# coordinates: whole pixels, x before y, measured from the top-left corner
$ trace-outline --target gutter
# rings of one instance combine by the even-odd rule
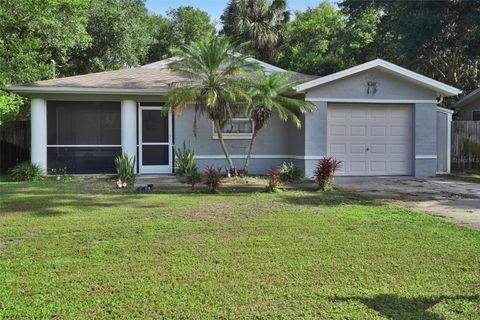
[[[166,89],[142,89],[120,88],[93,88],[71,87],[40,87],[18,86],[12,86],[5,89],[7,91],[18,93],[33,94],[37,93],[41,94],[46,93],[78,94],[132,94],[153,95],[157,95],[166,93],[170,90]]]

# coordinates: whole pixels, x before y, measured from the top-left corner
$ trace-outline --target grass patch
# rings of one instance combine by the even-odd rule
[[[442,220],[394,206],[389,206],[347,193],[336,191],[327,193],[294,191],[272,194],[262,192],[178,193],[159,192],[139,194],[130,191],[113,189],[111,180],[76,177],[66,183],[49,180],[31,183],[0,182],[0,318],[166,318],[309,318],[332,319],[477,319],[480,315],[480,233],[451,224]]]

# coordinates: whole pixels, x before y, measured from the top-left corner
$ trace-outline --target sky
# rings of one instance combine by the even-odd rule
[[[146,0],[146,7],[151,11],[163,15],[170,9],[176,8],[180,6],[193,6],[209,13],[210,17],[214,20],[216,24],[220,24],[220,16],[222,15],[223,11],[227,4],[228,0]],[[317,6],[322,0],[289,0],[288,4],[290,11],[304,10],[309,7]]]

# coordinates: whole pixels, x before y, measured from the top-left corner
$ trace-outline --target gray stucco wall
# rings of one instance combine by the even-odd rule
[[[298,128],[291,123],[288,124],[289,128],[289,146],[290,154],[296,156],[304,156],[305,152],[305,120],[308,115],[302,115],[300,116],[302,127]]]
[[[305,173],[307,177],[312,177],[315,168],[319,160],[326,155],[327,145],[327,102],[313,102],[317,109],[316,111],[305,115]]]
[[[436,104],[432,102],[436,100],[436,93],[428,89],[416,85],[401,79],[381,70],[369,70],[352,76],[343,78],[310,90],[306,94],[306,99],[319,100],[329,100],[336,101],[341,100],[350,101],[367,99],[373,103],[377,101],[384,103],[390,99],[392,104],[400,101],[413,100],[432,101],[431,103],[419,103],[414,106],[413,126],[414,130],[413,137],[413,166],[412,174],[416,176],[430,176],[436,174],[436,141]],[[307,176],[312,176],[314,168],[318,160],[311,159],[307,156],[316,156],[327,155],[326,139],[327,135],[327,108],[330,102],[314,101],[318,109],[314,114],[306,116],[305,125],[305,152],[306,156],[305,163],[305,171]],[[366,94],[366,82],[373,79],[377,82],[377,90],[375,94]]]
[[[473,120],[472,116],[472,110],[476,110],[480,111],[480,95],[479,97],[471,101],[467,104],[458,109],[458,120]]]
[[[435,92],[406,81],[381,70],[369,70],[328,83],[308,91],[308,98],[332,98],[336,99],[340,98],[357,99],[380,99],[423,100],[435,100],[436,96]],[[377,90],[375,94],[367,94],[366,89],[366,82],[372,80],[376,81],[376,86]]]
[[[296,129],[294,125],[289,122],[283,122],[278,117],[274,116],[267,125],[260,132],[258,136],[254,148],[253,153],[248,172],[254,174],[266,174],[270,168],[277,167],[285,161],[291,161],[297,164],[303,171],[303,163],[299,162],[295,158],[296,155],[303,157],[304,134],[302,129]],[[213,138],[212,122],[204,116],[199,116],[197,124],[197,138],[193,133],[194,111],[192,107],[174,118],[174,129],[175,145],[180,146],[184,143],[189,144],[194,149],[197,159],[197,164],[201,170],[209,165],[213,165],[225,168],[227,164],[218,140]],[[228,149],[234,161],[235,166],[239,169],[243,168],[244,160],[248,152],[250,141],[249,139],[226,139],[225,141]]]

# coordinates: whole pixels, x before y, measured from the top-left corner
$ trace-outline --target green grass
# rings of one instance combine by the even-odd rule
[[[341,192],[326,193],[291,191],[273,194],[252,192],[208,194],[202,193],[161,193],[139,194],[111,189],[110,181],[74,178],[68,182],[47,181],[32,183],[0,182],[0,319],[33,318],[79,319],[144,318],[298,318],[345,319],[478,319],[480,315],[480,233],[428,216],[397,207],[384,205]]]

